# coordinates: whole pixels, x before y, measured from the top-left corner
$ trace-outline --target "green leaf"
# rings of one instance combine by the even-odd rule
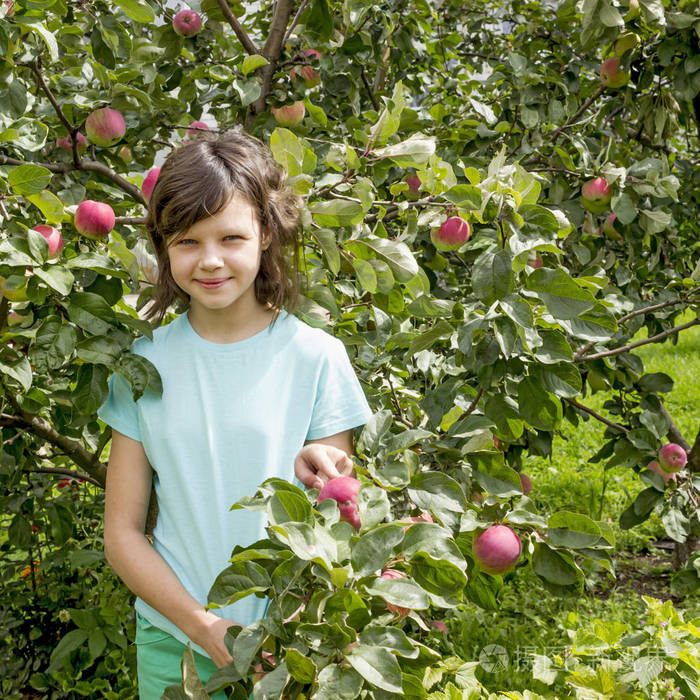
[[[318,224],[321,226],[337,227],[360,223],[364,219],[365,211],[363,205],[359,202],[336,199],[334,200],[313,202],[309,206],[309,210]]]
[[[59,57],[58,44],[54,34],[50,32],[40,18],[26,15],[14,17],[14,21],[19,24],[27,27],[32,31],[39,35],[48,49],[50,58],[52,62],[58,61]]]
[[[114,0],[114,4],[121,8],[130,18],[139,23],[146,24],[153,22],[155,19],[155,13],[150,5],[142,0]]]
[[[53,193],[48,190],[44,190],[36,194],[27,195],[27,199],[39,209],[45,217],[48,224],[56,224],[60,223],[64,215],[64,207],[62,202]]]
[[[551,431],[557,428],[563,417],[563,411],[561,403],[556,397],[544,390],[543,386],[533,378],[528,376],[522,379],[518,385],[518,399],[521,415],[529,425],[540,430]]]
[[[77,339],[75,329],[69,325],[63,325],[56,316],[46,318],[37,332],[36,339],[30,350],[32,361],[35,365],[38,372],[44,372],[60,368],[70,357],[75,347]]]
[[[261,91],[261,84],[254,78],[247,80],[243,80],[235,79],[232,83],[233,87],[239,95],[242,107],[246,107],[251,104],[260,97]]]
[[[390,512],[390,507],[387,492],[383,489],[373,486],[361,486],[358,496],[358,508],[363,529],[373,528],[384,520]]]
[[[581,287],[562,269],[553,270],[545,268],[539,268],[529,275],[526,282],[526,288],[534,293],[541,299],[555,319],[572,319],[590,310],[595,305],[595,299],[589,291]]]
[[[330,271],[336,276],[340,268],[340,255],[335,234],[331,229],[320,228],[322,229],[313,229],[311,232],[312,236],[317,240],[320,245],[327,264]]]
[[[129,352],[122,355],[115,369],[122,376],[127,380],[131,387],[134,401],[138,401],[146,390],[149,389],[159,396],[162,395],[162,384],[161,379],[155,367],[150,361],[143,357]]]
[[[81,629],[74,629],[64,635],[51,654],[50,663],[46,672],[56,672],[61,670],[62,666],[62,660],[66,657],[73,651],[81,647],[88,638],[88,632]]]
[[[106,335],[111,328],[111,324],[115,319],[115,313],[106,300],[100,295],[88,292],[79,292],[72,295],[67,302],[67,310],[70,320],[85,330],[95,335]]]
[[[467,501],[461,486],[458,482],[446,474],[435,471],[422,472],[414,476],[409,487],[409,495],[412,501],[420,508],[424,510],[445,510],[459,513],[464,511],[467,506]]]
[[[364,629],[360,635],[360,643],[364,645],[382,647],[396,653],[405,658],[417,658],[419,654],[419,649],[407,636],[402,630],[389,626],[373,626]]]
[[[313,509],[308,499],[305,495],[292,492],[285,492],[279,491],[272,495],[268,502],[267,507],[268,521],[272,524],[276,525],[291,522],[304,522],[313,523]]]
[[[333,30],[333,17],[327,0],[314,0],[305,22],[305,26],[306,30],[313,35],[324,41],[331,37]]]
[[[0,142],[11,141],[15,147],[32,152],[40,150],[45,144],[48,133],[48,127],[42,123],[35,119],[23,117],[13,123],[0,133]]]
[[[214,603],[218,607],[227,606],[249,595],[267,592],[271,584],[269,575],[263,566],[253,561],[234,561],[232,564],[219,573],[208,593],[207,599],[209,603]]]
[[[489,250],[481,254],[474,264],[472,271],[472,280],[474,292],[478,298],[489,307],[494,301],[502,299],[511,293],[514,288],[514,280],[512,266],[512,259],[506,250],[500,249],[495,252]]]
[[[9,172],[8,179],[10,185],[14,193],[20,195],[27,195],[39,193],[48,185],[52,177],[52,172],[41,166],[26,164],[14,168]]]
[[[66,296],[70,294],[73,288],[74,278],[73,274],[62,265],[53,265],[45,269],[37,268],[34,271],[36,276],[44,281],[48,286],[57,291],[61,295]]]
[[[425,552],[417,552],[411,559],[411,575],[420,586],[428,592],[438,596],[461,598],[461,594],[467,582],[467,578],[463,570],[455,564],[440,558],[434,558]]]
[[[559,586],[579,585],[583,580],[583,575],[575,564],[572,556],[568,552],[556,550],[543,543],[536,543],[532,559],[533,568],[536,574],[546,580]]]
[[[374,686],[392,693],[402,694],[401,671],[397,660],[393,654],[385,648],[359,644],[346,658],[347,662],[364,678]]]
[[[356,575],[361,576],[368,575],[384,567],[390,558],[394,547],[402,541],[404,536],[403,527],[393,524],[382,524],[360,537],[353,547],[351,561]]]
[[[78,343],[76,347],[76,353],[79,358],[86,362],[98,364],[103,364],[109,367],[113,367],[119,359],[122,349],[118,342],[111,338],[104,336],[93,336]]]
[[[364,683],[362,676],[351,668],[347,669],[335,664],[329,664],[322,669],[318,676],[318,690],[312,695],[313,700],[354,700],[359,694]]]
[[[352,258],[351,261],[352,266],[355,271],[358,281],[364,291],[373,294],[377,292],[377,276],[373,267],[368,261],[357,258]]]
[[[285,662],[290,675],[300,683],[311,683],[316,680],[317,668],[313,661],[296,649],[288,647],[285,652]]]
[[[600,543],[602,535],[601,530],[594,521],[582,514],[566,511],[559,511],[550,516],[548,523],[548,538],[553,545],[567,548],[576,549],[593,546]]]
[[[20,359],[12,361],[0,361],[0,371],[15,380],[21,385],[25,392],[29,391],[32,384],[32,369],[28,360],[26,357],[21,357]]]
[[[386,261],[396,277],[401,282],[407,282],[419,273],[419,267],[417,261],[408,247],[404,242],[391,240],[372,236],[358,241],[371,249]]]
[[[261,67],[269,64],[269,61],[263,56],[259,54],[253,54],[245,57],[241,65],[241,71],[245,76]]]
[[[401,167],[419,167],[425,164],[435,152],[436,148],[436,144],[435,137],[425,135],[418,133],[414,133],[406,140],[386,147],[374,150],[373,155],[379,159],[389,158],[397,165]]]

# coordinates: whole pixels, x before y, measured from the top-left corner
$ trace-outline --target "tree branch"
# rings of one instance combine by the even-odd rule
[[[104,487],[104,484],[99,483],[96,479],[88,474],[65,468],[54,468],[44,467],[42,468],[34,468],[26,469],[23,471],[34,473],[44,473],[62,475],[77,479],[82,479],[100,487]]]
[[[81,170],[99,173],[111,180],[115,185],[124,191],[141,204],[147,207],[147,203],[141,192],[137,187],[120,176],[104,164],[96,161],[86,160],[79,160],[78,166],[74,163],[47,163],[31,161],[29,164],[41,166],[55,173],[61,173],[63,174],[77,170]],[[23,165],[28,163],[23,161],[0,154],[0,164],[17,165]]]
[[[456,423],[466,418],[474,412],[477,407],[480,400],[484,393],[484,389],[480,388],[476,396],[468,408],[459,416],[455,422]]]
[[[601,85],[582,106],[578,109],[576,113],[566,120],[564,124],[553,132],[552,134],[547,136],[547,140],[551,143],[553,143],[563,131],[576,121],[581,114],[596,100],[602,95],[605,90],[605,86]],[[524,166],[532,164],[537,161],[538,157],[531,157],[523,162],[522,165]]]
[[[224,16],[248,54],[252,55],[259,54],[260,51],[245,31],[233,13],[228,4],[227,0],[218,0],[218,4]]]
[[[246,127],[250,129],[256,115],[260,114],[266,110],[267,98],[271,89],[272,81],[276,68],[284,46],[283,42],[286,29],[292,9],[292,0],[277,0],[272,20],[270,26],[269,34],[261,54],[268,60],[268,64],[262,67],[262,81],[261,94],[250,107],[246,119]],[[226,0],[219,0],[220,4]]]
[[[303,0],[300,5],[297,11],[284,36],[283,45],[286,44],[294,28],[297,24],[301,16],[308,5],[310,0]]]
[[[11,393],[6,392],[5,396],[16,412],[14,416],[3,415],[3,419],[8,419],[8,424],[23,425],[33,433],[60,449],[78,466],[95,479],[97,484],[104,487],[106,480],[106,466],[99,459],[99,453],[93,454],[88,451],[77,441],[62,435],[57,431],[45,420],[23,410]]]
[[[574,356],[574,360],[578,362],[584,362],[605,357],[613,356],[627,352],[635,348],[661,340],[688,328],[700,324],[700,320],[694,318],[694,320],[682,325],[673,328],[643,340],[612,350],[598,353],[581,357],[578,354]]]
[[[568,403],[578,410],[590,415],[614,430],[617,430],[625,434],[629,432],[628,429],[607,419],[593,410],[573,399],[563,399]]]

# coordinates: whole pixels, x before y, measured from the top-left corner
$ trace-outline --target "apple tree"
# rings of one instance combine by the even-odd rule
[[[614,530],[579,513],[537,511],[521,470],[527,455],[551,456],[553,437],[563,424],[595,419],[605,424],[605,440],[594,459],[639,474],[640,490],[620,517],[621,528],[635,527],[656,511],[677,547],[678,585],[688,591],[700,585],[693,539],[699,534],[700,436],[684,435],[663,403],[674,383],[667,374],[646,372],[635,347],[672,341],[697,321],[700,92],[700,19],[692,0],[483,1],[423,3],[311,0],[248,4],[209,0],[179,6],[154,0],[67,3],[62,0],[9,0],[2,4],[0,27],[0,275],[2,279],[0,372],[0,477],[3,487],[7,629],[14,629],[16,687],[94,692],[131,673],[122,602],[107,585],[94,523],[98,521],[111,431],[95,417],[113,371],[127,378],[136,397],[163,389],[154,367],[128,350],[134,337],[153,333],[140,314],[151,298],[155,271],[142,223],[158,164],[185,139],[242,127],[266,141],[306,204],[302,256],[305,287],[296,314],[343,339],[375,414],[357,442],[363,531],[354,533],[310,497],[280,484],[267,485],[244,506],[268,509],[271,541],[233,557],[243,574],[236,589],[217,589],[216,599],[271,590],[291,576],[312,577],[306,635],[265,683],[278,689],[307,686],[319,697],[329,658],[347,653],[353,669],[376,668],[364,691],[373,697],[421,686],[418,672],[435,658],[429,622],[456,606],[493,606],[503,577],[476,561],[473,543],[492,526],[507,526],[523,545],[518,565],[531,566],[546,589],[576,594],[591,569],[614,575]],[[294,611],[290,594],[275,617],[246,632],[246,658],[254,668]],[[418,605],[361,632],[371,606],[396,605],[409,588]],[[607,391],[604,416],[586,404],[591,393]],[[423,513],[435,521],[404,528],[395,523]],[[98,593],[80,590],[84,575],[101,581]],[[683,457],[671,464],[659,455],[668,443]],[[324,657],[312,667],[300,659],[313,648]],[[408,646],[403,637],[410,626],[424,640]],[[148,532],[158,516],[152,497]],[[387,567],[406,576],[381,579]]]

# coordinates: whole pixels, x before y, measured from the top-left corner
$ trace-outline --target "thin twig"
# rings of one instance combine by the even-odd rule
[[[653,336],[619,348],[582,357],[575,355],[574,360],[578,362],[584,362],[625,353],[637,347],[656,342],[693,326],[700,324],[700,320],[694,318],[694,320],[680,326],[678,326]]]
[[[607,419],[593,410],[573,399],[563,399],[568,403],[577,409],[590,415],[611,428],[626,434],[630,431],[626,428]]]
[[[470,405],[457,419],[455,423],[460,421],[466,418],[474,412],[477,407],[480,400],[484,393],[484,389],[480,388],[476,396]]]
[[[259,50],[255,44],[245,31],[231,10],[227,0],[218,0],[218,4],[225,18],[232,28],[237,37],[249,55],[261,54]]]
[[[289,39],[293,30],[297,24],[301,16],[308,5],[309,0],[303,0],[300,5],[297,11],[284,36],[283,45],[285,45]]]

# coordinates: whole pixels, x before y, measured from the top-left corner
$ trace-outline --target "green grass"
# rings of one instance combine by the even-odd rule
[[[604,462],[594,463],[589,461],[603,444],[605,425],[592,418],[575,427],[566,422],[562,426],[561,435],[554,438],[552,459],[528,457],[523,468],[532,478],[534,501],[545,511],[568,509],[578,511],[597,518],[601,507],[602,487],[605,477]],[[688,442],[692,445],[700,425],[700,351],[700,327],[693,327],[681,333],[676,346],[669,342],[642,346],[634,352],[643,361],[646,372],[664,372],[674,380],[674,389],[664,397],[668,411]],[[630,468],[612,468],[607,473],[608,482],[602,506],[602,518],[616,525],[620,514],[629,504],[628,492],[633,496],[646,487]],[[659,518],[653,515],[648,521],[630,531],[619,531],[618,549],[638,551],[650,540],[665,536]],[[607,392],[599,392],[583,398],[582,403],[603,415],[607,415],[602,406],[608,397]]]

